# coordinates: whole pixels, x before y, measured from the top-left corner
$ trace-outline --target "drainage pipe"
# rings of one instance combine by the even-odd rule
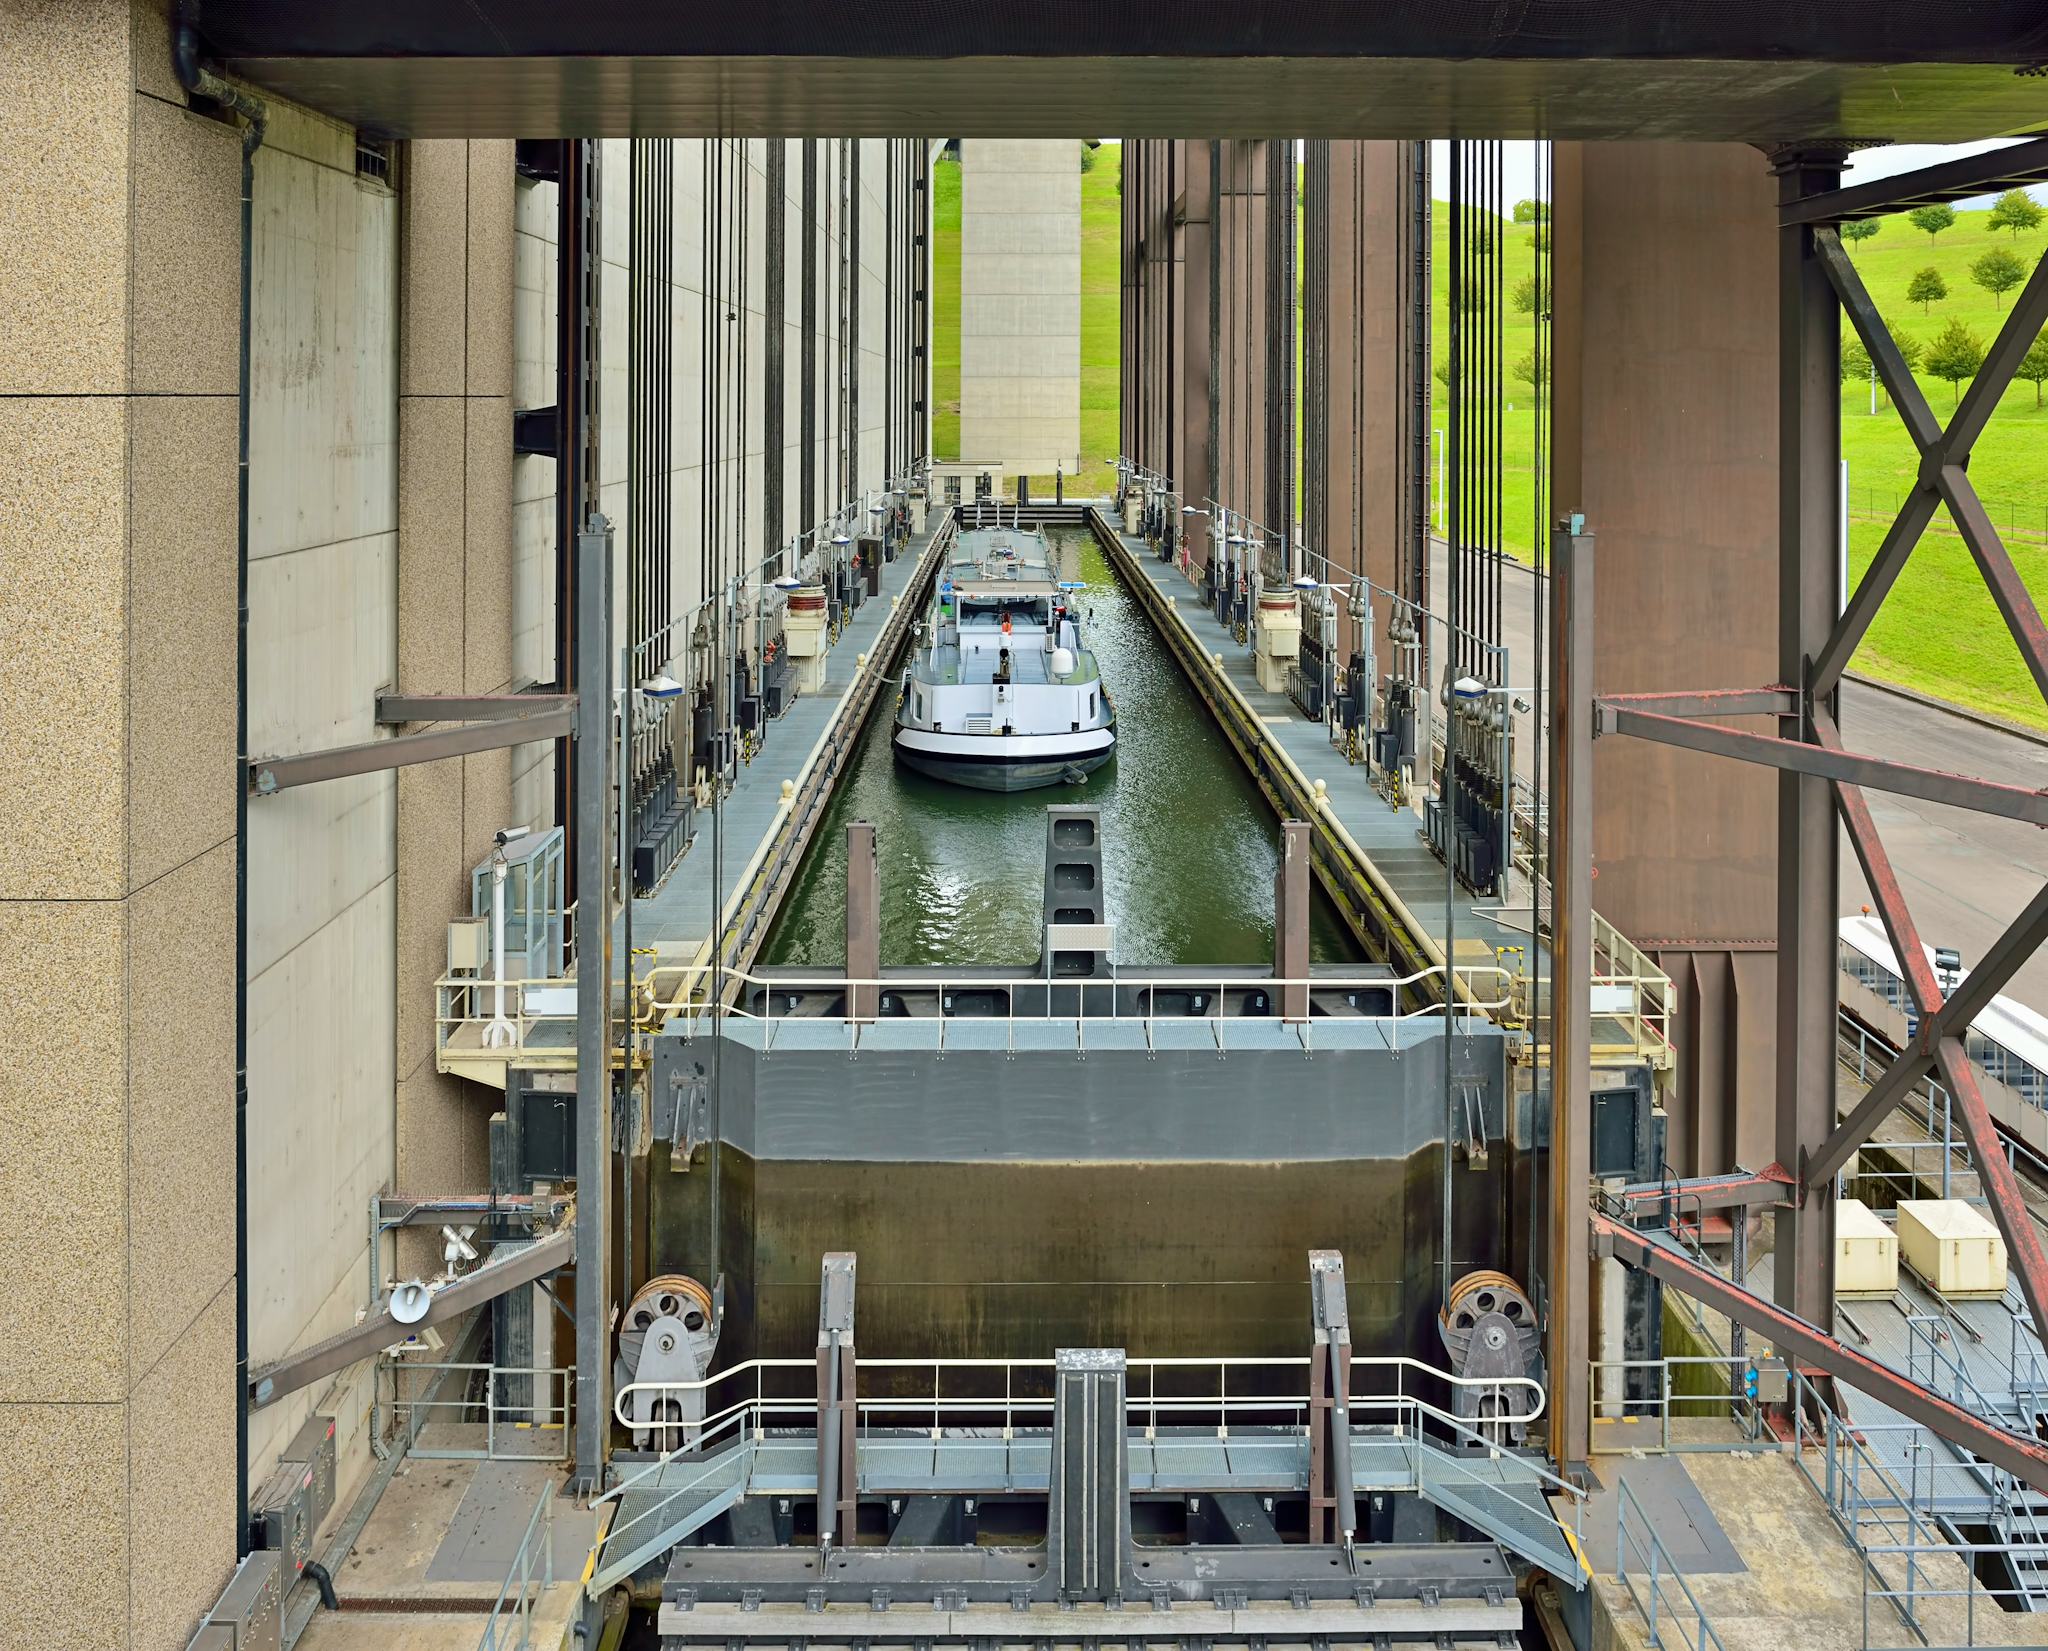
[[[174,66],[181,86],[242,118],[238,367],[236,763],[235,902],[236,948],[234,1086],[236,1369],[236,1523],[238,1559],[248,1556],[252,1542],[249,1526],[250,1470],[248,1382],[250,1355],[248,1256],[248,1163],[247,1130],[248,1006],[247,1002],[248,928],[248,789],[244,779],[249,752],[249,489],[253,187],[255,154],[265,138],[266,104],[200,65],[196,37],[188,21],[180,21],[173,40]]]

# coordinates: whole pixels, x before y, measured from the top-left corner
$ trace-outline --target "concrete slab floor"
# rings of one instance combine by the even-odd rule
[[[1724,1651],[1849,1651],[1866,1646],[2040,1646],[2048,1642],[2044,1618],[2004,1612],[1980,1592],[1976,1604],[1973,1640],[1963,1592],[1969,1581],[1963,1558],[1934,1555],[1921,1566],[1918,1614],[1927,1638],[1919,1640],[1881,1596],[1869,1598],[1866,1641],[1865,1566],[1834,1523],[1822,1499],[1788,1454],[1699,1451],[1683,1455],[1685,1471],[1745,1569],[1704,1571],[1685,1576]],[[1593,1582],[1594,1651],[1646,1651],[1651,1644],[1645,1618],[1608,1563],[1596,1566]],[[1696,1644],[1692,1614],[1676,1586],[1665,1582],[1659,1594],[1662,1644]],[[1739,1444],[1732,1423],[1674,1422],[1674,1442]],[[1593,1471],[1607,1487],[1642,1463],[1624,1456],[1596,1456]],[[1612,1519],[1619,1499],[1610,1494],[1587,1517]],[[1647,1577],[1636,1576],[1638,1593],[1645,1591]],[[1612,1551],[1611,1531],[1601,1548]]]
[[[342,1610],[315,1612],[298,1644],[306,1651],[467,1651],[477,1645],[541,1487],[561,1484],[563,1471],[558,1464],[526,1461],[445,1461],[410,1459],[399,1467],[334,1580]],[[555,1507],[555,1582],[541,1595],[534,1618],[533,1644],[551,1648],[563,1642],[575,1611],[585,1560],[599,1528],[599,1515],[559,1495]]]

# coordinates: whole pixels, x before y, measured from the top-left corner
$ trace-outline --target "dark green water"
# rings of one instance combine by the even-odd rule
[[[1271,965],[1273,954],[1273,882],[1278,856],[1278,822],[1089,534],[1077,529],[1051,531],[1064,577],[1083,580],[1084,641],[1094,652],[1118,709],[1118,754],[1086,784],[1008,795],[958,788],[899,768],[889,746],[895,696],[879,705],[763,950],[767,963],[826,965],[844,961],[845,826],[861,820],[876,824],[882,896],[882,960],[885,965],[1029,966],[1040,951],[1046,804],[1084,801],[1103,809],[1106,886],[1118,965]],[[1316,961],[1355,961],[1361,954],[1334,911],[1318,893],[1311,916],[1311,952]]]

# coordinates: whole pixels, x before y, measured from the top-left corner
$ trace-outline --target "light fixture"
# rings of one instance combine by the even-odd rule
[[[641,684],[641,691],[648,697],[659,700],[673,699],[683,693],[683,685],[664,672],[648,679]]]
[[[853,540],[842,530],[833,536],[831,543],[837,546],[849,545]]]
[[[1233,545],[1243,545],[1247,543],[1245,536],[1238,532],[1233,532],[1228,535],[1226,542]]]
[[[801,587],[801,582],[796,576],[785,573],[772,581],[774,588],[787,592],[795,590]]]
[[[1302,592],[1312,591],[1319,588],[1319,582],[1312,576],[1304,574],[1297,576],[1293,581],[1294,588]]]

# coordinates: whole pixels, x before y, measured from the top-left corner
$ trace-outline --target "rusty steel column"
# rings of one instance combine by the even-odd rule
[[[879,878],[876,830],[871,822],[853,822],[847,826],[847,858],[845,926],[847,992],[846,1010],[849,1021],[873,1020],[878,1008],[879,986],[856,984],[880,979],[880,917]]]
[[[1547,1283],[1546,1358],[1549,1375],[1549,1451],[1562,1471],[1586,1461],[1590,1442],[1588,1376],[1591,1314],[1588,1203],[1591,1128],[1590,1037],[1593,728],[1594,544],[1581,516],[1562,521],[1552,540],[1551,647],[1554,665],[1550,714],[1552,799],[1549,819],[1553,906],[1550,958],[1550,1245]]]
[[[1822,1330],[1833,1330],[1833,1186],[1809,1187],[1803,1173],[1805,1157],[1829,1137],[1836,1123],[1837,914],[1839,841],[1830,784],[1817,775],[1784,770],[1777,778],[1778,888],[1777,1160],[1792,1169],[1801,1184],[1793,1208],[1777,1216],[1773,1290],[1778,1303]],[[1803,687],[1809,680],[1811,661],[1827,642],[1838,614],[1839,362],[1840,312],[1809,225],[1779,230],[1779,681]],[[1779,152],[1773,164],[1782,202],[1839,186],[1843,151],[1836,147]],[[1803,699],[1795,714],[1780,719],[1780,733],[1788,739],[1813,740],[1812,707]],[[1833,694],[1823,708],[1833,717]]]
[[[1215,187],[1214,144],[1204,141],[1182,142],[1184,188],[1179,205],[1182,296],[1177,312],[1180,335],[1179,405],[1172,412],[1179,425],[1179,466],[1174,478],[1181,492],[1181,504],[1199,509],[1215,491],[1213,392],[1210,320],[1215,232]],[[1197,561],[1206,563],[1208,540],[1204,518],[1184,515],[1174,526],[1177,536],[1196,530],[1189,550],[1201,552]]]
[[[1304,1023],[1310,1016],[1307,979],[1310,972],[1309,918],[1312,883],[1311,876],[1309,826],[1305,821],[1289,820],[1283,822],[1280,860],[1275,873],[1275,970],[1283,984],[1279,988],[1280,1013],[1285,1020]]]

